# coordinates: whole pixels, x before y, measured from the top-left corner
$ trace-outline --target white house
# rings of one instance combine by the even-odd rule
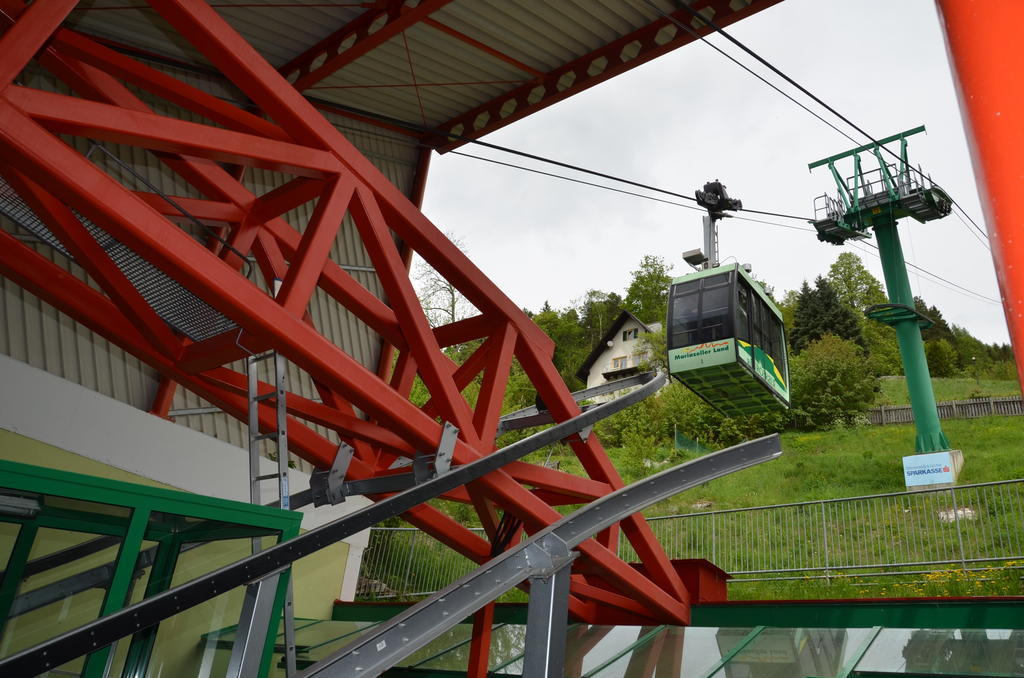
[[[577,376],[590,388],[628,377],[641,371],[643,365],[650,360],[649,349],[639,340],[644,334],[659,331],[662,327],[661,323],[644,323],[630,312],[623,310],[591,352],[578,371]],[[592,398],[596,401],[609,400],[614,394]]]

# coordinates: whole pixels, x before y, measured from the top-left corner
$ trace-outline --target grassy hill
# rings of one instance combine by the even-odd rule
[[[665,515],[904,491],[901,458],[913,452],[914,429],[911,424],[805,433],[787,433],[782,436],[783,456],[776,460],[715,481],[683,493],[644,512],[650,516]],[[731,584],[731,599],[793,599],[951,595],[1019,595],[1024,593],[1020,570],[1004,567],[1004,563],[994,563],[979,572],[963,572],[951,566],[929,575],[912,575],[881,578],[860,578],[855,570],[827,581],[815,579]],[[944,420],[943,427],[952,444],[964,451],[965,465],[959,481],[964,484],[1024,478],[1024,417],[991,417],[969,420]]]
[[[932,382],[937,402],[992,396],[996,397],[1016,395],[1020,394],[1019,383],[1015,381],[963,378],[933,378]],[[909,405],[909,397],[904,377],[883,377],[881,383],[881,391],[876,402],[877,405]]]
[[[804,433],[788,432],[782,435],[783,454],[781,458],[687,491],[650,509],[648,515],[665,515],[691,512],[694,503],[710,501],[712,510],[735,508],[903,491],[902,457],[914,453],[914,429],[912,425],[889,425]],[[1024,478],[1024,419],[1017,417],[986,417],[976,419],[944,420],[942,426],[952,444],[964,451],[965,465],[959,483],[964,484]],[[613,459],[625,453],[621,450],[612,450]]]
[[[787,433],[782,436],[783,455],[779,459],[691,489],[644,511],[650,517],[904,491],[901,458],[913,452],[914,430],[912,425],[868,426],[823,432]],[[803,573],[789,573],[802,578],[786,581],[746,582],[730,585],[731,599],[794,599],[960,595],[1024,595],[1020,571],[998,561],[978,572],[963,572],[950,565],[932,573],[869,578],[859,577],[856,570],[845,573],[833,571],[830,580],[803,578]],[[946,420],[942,425],[952,443],[965,452],[965,465],[960,484],[1024,478],[1024,417],[989,417],[970,420]],[[628,483],[694,457],[699,453],[660,448],[637,450],[616,447],[608,452]],[[533,461],[557,461],[563,470],[580,473],[579,463],[565,446],[557,446]],[[762,550],[766,547],[754,534],[742,534],[739,539],[724,539],[721,547]],[[446,510],[456,511],[461,522],[470,523],[474,520],[466,506],[443,503]],[[1002,530],[1012,530],[1011,541],[1020,543],[1019,524],[1013,523]],[[525,594],[513,591],[502,600],[525,601]],[[949,534],[928,534],[926,539],[946,539]],[[898,512],[889,519],[903,521],[903,512]],[[886,534],[866,538],[887,539]],[[444,560],[439,551],[437,567]],[[376,577],[387,580],[386,572]],[[396,571],[395,578],[405,577]],[[792,546],[778,545],[783,550]]]

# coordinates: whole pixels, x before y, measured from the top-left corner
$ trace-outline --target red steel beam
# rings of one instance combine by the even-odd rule
[[[335,156],[316,149],[154,114],[127,110],[120,107],[27,88],[10,86],[4,98],[52,131],[125,144],[172,153],[320,178],[336,173],[341,169]]]
[[[405,0],[390,0],[378,8],[368,10],[351,22],[281,67],[280,72],[300,92],[309,88],[391,39],[448,4],[452,0],[422,0],[416,7],[407,7]],[[313,66],[319,60],[319,65]]]
[[[35,2],[19,13],[17,22],[0,36],[0,53],[4,56],[0,62],[0,88],[7,87],[44,45],[53,33],[77,4],[77,0],[52,0],[48,2]],[[8,23],[13,21],[15,17],[9,14],[5,17]]]
[[[474,424],[481,440],[493,440],[495,436],[514,354],[516,338],[512,324],[507,324],[494,336],[498,339],[486,368],[474,416]]]
[[[258,337],[266,337],[304,370],[320,375],[329,386],[357,404],[370,415],[403,433],[423,449],[430,449],[439,438],[438,425],[406,400],[398,399],[375,376],[293,316],[273,311],[280,308],[275,301],[249,284],[239,286],[230,267],[209,266],[204,259],[212,256],[206,249],[173,227],[66,145],[42,131],[8,104],[0,101],[0,149],[22,159],[27,174],[37,173],[57,181],[53,187],[66,200],[163,270],[186,283],[212,305],[245,325]],[[580,546],[580,551],[599,566],[605,580],[643,600],[659,615],[682,624],[688,620],[688,607],[644,578],[602,546],[592,541]],[[559,518],[561,514],[523,488],[501,470],[477,481],[535,532]],[[479,457],[479,452],[460,441],[456,444],[455,461],[462,464]],[[319,455],[310,458],[320,465],[326,465],[329,460]]]
[[[417,208],[422,207],[432,151],[428,148],[421,148],[418,154],[412,189],[410,195],[410,199]],[[377,374],[383,379],[387,380],[391,369],[396,347],[387,341],[382,340],[380,355],[378,361]],[[401,245],[401,255],[407,271],[411,269],[414,251],[403,243]]]
[[[951,63],[954,68],[960,104],[985,213],[988,233],[1005,315],[1016,360],[1018,377],[1024,390],[1024,239],[1021,226],[1024,222],[1024,179],[1020,167],[1024,144],[1020,135],[1024,126],[1024,87],[1019,76],[1024,70],[1024,54],[1020,47],[1019,29],[1024,23],[1024,5],[1016,0],[990,0],[984,3],[961,0],[938,0]]]
[[[150,413],[165,419],[169,419],[169,414],[177,387],[177,382],[166,377],[162,377],[158,385],[150,411]]]
[[[583,56],[552,70],[533,82],[522,85],[451,119],[437,126],[442,135],[432,139],[442,153],[462,145],[466,140],[480,137],[693,41],[694,37],[662,16],[647,25]],[[754,0],[747,6],[735,11],[731,9],[732,0],[700,0],[691,6],[697,10],[709,9],[713,11],[712,19],[720,26],[726,26],[777,3],[782,0]],[[677,10],[671,15],[688,25],[699,23],[685,10]],[[702,35],[710,32],[706,26],[701,25],[694,30]],[[461,138],[454,140],[443,133],[448,133]]]
[[[173,364],[150,350],[144,338],[110,301],[71,274],[25,246],[9,234],[0,231],[0,272],[24,288],[143,361],[166,376],[179,379],[188,388],[224,411],[242,420],[247,417],[247,399],[244,395],[211,387],[210,382],[178,371]],[[490,547],[486,542],[447,516],[424,504],[403,515],[405,519],[464,555],[480,562],[486,559]],[[336,444],[320,436],[296,420],[289,419],[289,440],[307,459],[320,458],[322,464],[330,464]],[[276,429],[275,415],[265,409],[261,413],[261,430]],[[369,477],[368,469],[354,461],[350,467],[353,477]]]
[[[354,182],[350,176],[341,176],[329,182],[325,193],[318,201],[300,241],[278,296],[279,303],[287,310],[293,313],[301,313],[307,306],[328,258],[355,188]]]
[[[201,221],[230,222],[238,222],[246,216],[236,205],[224,201],[206,200],[180,196],[167,196],[173,201],[192,216]],[[140,191],[135,191],[134,194],[164,216],[182,218],[182,212],[163,196],[155,193]]]
[[[185,109],[190,110],[230,129],[239,132],[259,135],[280,141],[289,141],[287,134],[271,121],[239,108],[204,91],[186,84],[175,78],[108,48],[83,35],[67,29],[60,29],[55,35],[51,44],[59,53],[95,67],[105,73],[143,89]]]
[[[184,143],[185,128],[152,113],[118,82],[57,49],[57,69],[100,103],[14,88],[0,92],[0,153],[32,180],[45,184],[49,193],[86,216],[235,322],[247,339],[272,346],[313,377],[324,403],[320,406],[296,398],[291,416],[326,423],[360,447],[353,473],[364,476],[383,472],[378,464],[390,455],[432,449],[441,434],[433,410],[461,428],[454,461],[465,464],[493,450],[496,409],[515,355],[560,420],[579,412],[550,362],[554,344],[353,147],[207,6],[176,0],[156,3],[157,10],[276,121],[289,142],[235,130],[197,131],[199,142]],[[344,305],[402,351],[391,385],[316,332],[299,302],[282,305],[239,275],[238,268],[220,259],[167,220],[145,197],[134,195],[24,113],[26,109],[58,131],[91,132],[105,125],[111,135],[145,148],[164,142],[159,158],[213,201],[231,204],[244,215],[234,222],[239,241],[250,239],[263,272],[293,280],[295,299],[307,299],[313,284],[344,299]],[[594,497],[622,484],[595,439],[571,445],[592,478],[578,478],[520,462],[475,481],[471,493],[519,518],[531,533],[561,517],[548,501],[563,503],[567,496]],[[254,166],[296,151],[329,160],[315,222],[304,237],[280,218],[252,220],[258,199],[238,183],[238,179],[209,161],[238,148],[240,138],[259,137],[264,145],[249,154]],[[590,540],[580,548],[585,566],[599,575],[601,589],[573,599],[573,613],[586,619],[600,606],[622,609],[614,597],[626,596],[649,609],[651,617],[684,623],[689,618],[685,595],[663,571],[663,556],[641,528],[631,525],[626,529],[652,578],[640,575],[603,545]],[[234,416],[244,417],[246,400],[237,383],[241,375],[211,364],[194,374],[155,351],[120,310],[96,293],[68,296],[69,290],[43,289],[44,298],[99,327],[97,331]],[[434,331],[428,326],[408,280],[406,250],[397,247],[395,235],[453,283],[481,312],[479,317]],[[325,259],[324,248],[340,222],[343,203],[351,210],[388,296],[387,306]],[[476,560],[487,558],[480,539],[438,512],[422,507],[410,513],[410,521]],[[335,445],[296,419],[294,441],[297,452],[321,467],[331,463]],[[468,334],[487,339],[463,366],[454,366],[439,346]],[[407,387],[418,372],[434,396],[429,408],[420,409],[407,400]],[[0,255],[0,263],[25,285],[48,286],[63,278],[34,278]],[[460,393],[471,379],[483,372],[482,389],[474,410]],[[358,199],[349,201],[337,192],[348,181]],[[274,427],[269,408],[261,408],[261,427]],[[352,416],[352,405],[369,415],[369,423]],[[298,181],[292,188],[303,196],[309,185]],[[99,121],[99,111],[110,111],[112,121]],[[457,491],[451,496],[467,502],[473,497]],[[613,544],[613,532],[607,532],[602,544]],[[66,104],[68,112],[46,108]]]
[[[329,148],[365,185],[372,186],[390,228],[439,272],[459,288],[474,306],[482,311],[493,311],[512,319],[522,337],[553,352],[553,342],[453,244],[383,174],[306,101],[302,95],[287,84],[269,64],[208,6],[175,0],[157,4],[156,9],[228,77],[296,139],[320,148]]]

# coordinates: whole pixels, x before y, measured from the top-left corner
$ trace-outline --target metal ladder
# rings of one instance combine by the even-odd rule
[[[276,480],[281,509],[290,510],[288,437],[287,430],[286,389],[287,359],[275,350],[258,355],[251,355],[245,359],[248,379],[248,434],[250,502],[255,505],[263,504],[260,488],[263,481]],[[286,670],[286,676],[296,675],[296,654],[291,566],[282,573],[288,575],[288,580],[283,612]],[[259,445],[264,440],[275,442],[277,457],[277,472],[261,475]],[[261,401],[274,400],[276,404],[276,427],[274,431],[261,434],[259,423],[259,408]],[[272,361],[274,390],[263,394],[259,393],[258,365],[265,361]],[[253,555],[261,550],[260,538],[252,538]]]

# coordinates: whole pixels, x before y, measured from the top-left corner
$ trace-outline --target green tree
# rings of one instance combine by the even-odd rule
[[[895,375],[902,374],[902,363],[894,329],[884,324],[869,319],[863,315],[863,310],[871,305],[885,303],[887,299],[881,282],[867,270],[858,256],[850,252],[842,252],[830,268],[827,277],[828,282],[832,286],[841,302],[851,310],[860,324],[867,354],[868,363],[875,374],[882,375]]]
[[[862,328],[868,364],[873,373],[880,376],[887,375],[903,375],[902,360],[894,328],[879,322],[864,318]]]
[[[782,300],[777,304],[782,314],[784,326],[787,328],[787,338],[791,329],[794,325],[795,319],[795,311],[799,293],[797,290],[787,290],[783,296]]]
[[[573,304],[577,312],[580,324],[584,330],[588,351],[599,341],[620,313],[622,308],[622,297],[616,293],[606,293],[592,288],[579,300]]]
[[[840,301],[852,310],[858,312],[863,311],[866,307],[874,304],[885,303],[887,299],[881,282],[876,278],[865,268],[861,259],[856,255],[850,252],[842,252],[830,268],[826,278],[836,293]]]
[[[859,320],[847,306],[840,302],[838,295],[825,278],[818,276],[815,280],[815,287],[811,288],[805,280],[797,297],[793,325],[789,332],[790,344],[794,352],[801,352],[812,342],[828,334],[832,334],[864,345],[864,339]]]
[[[709,405],[682,384],[674,382],[659,393],[658,398],[662,403],[662,417],[665,428],[664,434],[670,441],[675,430],[701,445],[710,448],[719,448],[780,431],[787,423],[788,413],[781,408],[777,411],[738,417],[728,417]]]
[[[993,361],[988,346],[973,336],[966,329],[953,324],[951,328],[953,339],[953,347],[957,353],[958,365],[962,370],[970,370],[970,376],[975,376],[975,370],[985,369]]]
[[[650,370],[659,370],[667,372],[668,368],[667,351],[667,338],[666,329],[663,322],[661,327],[653,332],[645,333],[641,335],[638,341],[638,346],[641,353],[647,356],[645,363],[644,368]]]
[[[929,372],[932,377],[952,377],[958,372],[957,355],[953,345],[945,339],[937,339],[925,342],[925,349]]]
[[[922,338],[926,341],[930,341],[940,339],[944,339],[953,344],[955,340],[952,330],[944,318],[940,310],[934,305],[930,306],[920,297],[914,297],[915,309],[929,318],[934,324],[930,327],[922,330]]]
[[[575,373],[589,352],[589,345],[584,328],[582,326],[576,309],[569,308],[562,312],[555,311],[546,303],[543,311],[534,315],[533,320],[555,343],[554,364],[565,382],[571,388],[583,388]]]
[[[827,333],[819,339],[813,341],[798,355],[791,360],[792,402],[791,417],[795,426],[802,429],[825,429],[840,425],[854,425],[873,403],[879,388],[878,378],[864,367],[864,351],[857,343]]]
[[[672,269],[661,256],[647,255],[642,258],[637,270],[633,270],[623,306],[645,323],[663,322],[667,314],[668,288],[673,278],[668,272]]]

